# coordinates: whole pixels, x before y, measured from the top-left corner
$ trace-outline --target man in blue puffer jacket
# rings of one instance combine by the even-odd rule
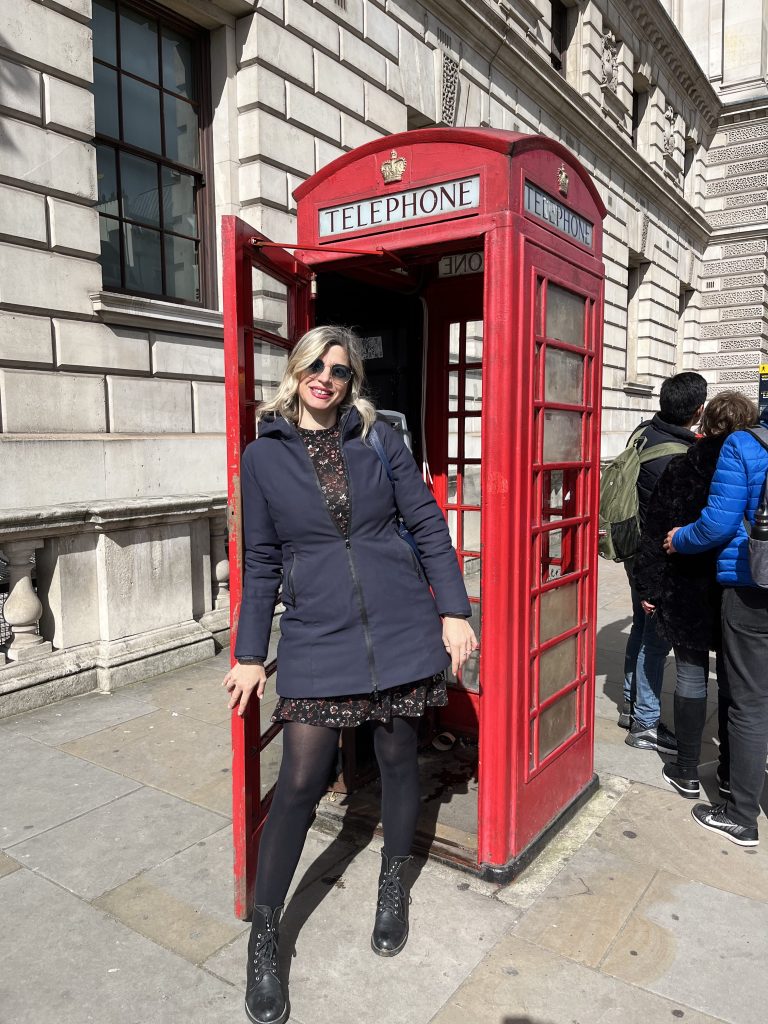
[[[720,547],[716,575],[724,588],[722,609],[723,651],[731,703],[729,714],[730,764],[730,794],[725,803],[712,806],[697,803],[691,811],[698,824],[742,846],[757,846],[759,803],[764,783],[768,737],[768,590],[756,587],[750,571],[745,517],[752,523],[765,486],[768,469],[768,452],[750,431],[735,431],[723,445],[710,489],[708,503],[697,522],[670,531],[664,544],[669,553],[693,554]],[[721,779],[721,792],[728,792],[728,780]],[[761,425],[768,427],[768,410],[764,411]]]

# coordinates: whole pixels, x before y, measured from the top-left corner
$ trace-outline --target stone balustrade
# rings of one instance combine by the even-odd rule
[[[229,574],[226,503],[224,494],[210,493],[147,499],[129,499],[0,511],[0,550],[8,575],[8,591],[0,612],[8,638],[0,648],[0,717],[37,707],[60,697],[96,689],[108,691],[126,683],[209,657],[229,639]]]

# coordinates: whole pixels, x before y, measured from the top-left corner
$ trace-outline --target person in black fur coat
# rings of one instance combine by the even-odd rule
[[[698,770],[705,719],[710,649],[716,652],[720,754],[718,773],[721,795],[727,795],[729,775],[727,701],[720,637],[720,587],[716,579],[716,550],[695,556],[667,555],[662,546],[669,528],[694,522],[707,503],[708,493],[722,445],[729,434],[755,424],[758,414],[754,403],[738,392],[726,391],[709,401],[701,421],[702,437],[686,454],[674,457],[664,471],[649,503],[640,545],[633,568],[635,585],[647,614],[656,615],[658,631],[673,644],[677,676],[674,698],[674,717],[677,746],[677,759],[665,765],[662,774],[666,782],[687,799],[697,799],[700,792]]]

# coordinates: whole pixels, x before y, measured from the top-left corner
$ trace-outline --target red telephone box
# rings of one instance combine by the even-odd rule
[[[355,325],[364,338],[367,373],[379,407],[405,413],[416,456],[449,524],[467,585],[481,649],[452,684],[452,700],[441,713],[441,726],[478,737],[477,850],[469,867],[488,878],[510,879],[593,789],[594,685],[602,325],[603,321],[602,202],[584,167],[561,144],[546,138],[491,129],[433,129],[413,131],[372,142],[337,159],[297,188],[298,242],[293,255],[231,216],[223,218],[232,631],[234,645],[240,602],[239,460],[242,449],[254,435],[254,407],[280,378],[289,348],[314,321]],[[250,900],[261,826],[269,806],[267,751],[280,726],[261,730],[255,706],[243,720],[233,716],[236,912],[244,917]]]

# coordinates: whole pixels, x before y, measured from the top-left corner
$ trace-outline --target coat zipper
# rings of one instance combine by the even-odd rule
[[[342,459],[349,498],[350,513],[346,534],[342,531],[330,511],[312,460],[297,430],[296,434],[310,464],[311,470],[322,499],[323,504],[332,522],[344,540],[351,575],[363,629],[370,674],[373,686],[373,694],[378,697],[378,676],[376,670],[368,616],[360,583],[352,552],[350,539],[351,527],[352,497],[350,476],[342,442],[343,418],[339,423],[339,449]]]
[[[346,456],[343,449],[341,428],[339,434],[339,449],[343,463],[349,498],[349,505],[350,509],[345,540],[345,545],[350,569],[358,603],[360,616],[363,628],[370,673],[373,686],[373,696],[378,697],[378,677],[374,659],[373,648],[368,616],[363,594],[352,551],[350,536],[351,532],[352,494],[351,481]]]

